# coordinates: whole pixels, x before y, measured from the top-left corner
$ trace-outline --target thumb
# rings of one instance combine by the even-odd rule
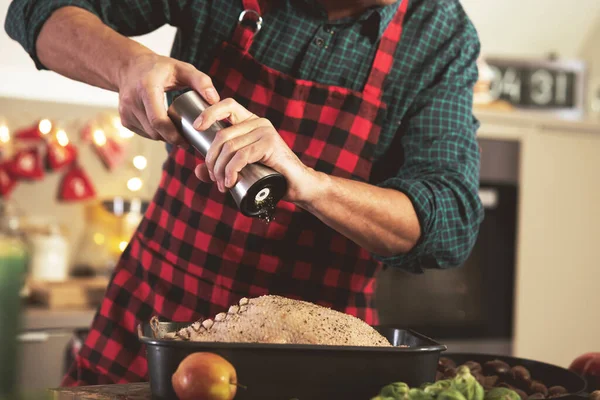
[[[215,88],[210,77],[197,69],[193,65],[186,63],[178,63],[176,69],[176,80],[179,85],[191,87],[193,89],[203,97],[210,104],[216,104],[220,99],[218,93]]]
[[[200,180],[206,183],[208,183],[212,182],[206,164],[202,163],[202,164],[197,165],[194,172],[195,172],[196,177]]]

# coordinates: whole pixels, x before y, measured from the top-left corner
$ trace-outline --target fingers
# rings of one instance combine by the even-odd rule
[[[217,133],[205,158],[205,161],[210,171],[214,171],[216,161],[223,149],[223,147],[227,142],[228,151],[233,151],[242,147],[255,141],[257,139],[242,139],[241,137],[261,127],[266,127],[270,126],[270,122],[268,120],[260,118],[256,118],[225,128]]]
[[[211,104],[217,103],[220,99],[219,95],[214,86],[210,77],[196,69],[193,65],[186,63],[178,63],[175,67],[175,73],[177,84],[190,87],[200,94],[206,100]]]
[[[239,172],[247,165],[257,162],[269,157],[271,151],[268,140],[259,140],[239,150],[235,154],[227,164],[225,168],[225,177],[224,184],[226,189],[233,187],[237,182]]]
[[[165,91],[177,88],[191,88],[198,92],[211,104],[217,103],[220,99],[211,79],[205,74],[197,70],[193,65],[166,57],[157,56],[141,58],[133,66],[124,82],[119,88],[119,111],[123,126],[145,137],[181,146],[186,146],[187,142],[179,133],[167,114],[167,108],[164,102]]]
[[[207,166],[212,172],[216,182],[223,187],[226,178],[225,173],[226,167],[238,151],[258,141],[263,137],[264,133],[260,128],[247,134],[239,136],[230,140],[226,141],[223,145],[220,153],[217,157],[212,168],[208,164]]]
[[[186,143],[185,139],[180,135],[167,114],[164,104],[164,91],[162,86],[151,85],[147,85],[142,93],[141,97],[147,120],[147,124],[152,131],[156,133],[165,141],[172,144],[181,145]]]
[[[137,128],[129,129],[131,130],[135,133],[143,137],[152,140],[156,140],[153,138],[145,132],[144,131],[143,129],[139,128],[135,127]]]
[[[216,122],[227,119],[234,125],[250,119],[257,119],[258,117],[231,98],[228,98],[209,107],[197,118],[193,125],[196,130],[204,130],[206,129]]]
[[[142,131],[146,133],[146,137],[147,137],[153,140],[163,140],[162,136],[158,132],[153,129],[149,123],[144,108],[136,108],[131,111],[136,119],[139,126],[140,126]]]
[[[205,164],[200,164],[196,166],[195,171],[194,171],[197,178],[202,181],[206,183],[211,182],[211,180],[209,176],[208,170]]]
[[[123,101],[121,101],[119,107],[119,112],[121,121],[121,125],[133,132],[141,136],[152,140],[156,140],[149,134],[145,131],[141,123],[138,119],[134,112],[135,108],[127,108],[123,105]]]
[[[194,128],[198,130],[205,130],[217,121],[228,119],[232,125],[219,131],[216,135],[205,157],[205,164],[196,168],[196,176],[205,182],[207,177],[216,183],[220,191],[224,192],[236,184],[239,173],[247,164],[259,161],[273,150],[268,148],[272,141],[271,137],[276,133],[270,121],[257,116],[232,99],[228,98],[210,106],[194,121]]]

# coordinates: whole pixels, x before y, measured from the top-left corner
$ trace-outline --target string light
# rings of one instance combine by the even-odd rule
[[[104,131],[100,129],[98,129],[93,132],[93,139],[97,146],[103,146],[105,145],[107,140]]]
[[[10,140],[10,133],[8,128],[6,125],[2,124],[1,126],[0,124],[0,142],[3,143],[8,143]]]
[[[93,238],[94,242],[98,245],[102,245],[103,244],[105,240],[105,236],[101,233],[98,232],[94,234]]]
[[[128,244],[129,243],[125,241],[121,241],[119,244],[119,248],[122,253],[126,248]]]
[[[133,164],[135,168],[141,171],[145,169],[147,166],[147,160],[144,156],[140,155],[133,157]]]
[[[52,129],[52,125],[51,121],[47,119],[44,119],[40,121],[38,127],[39,131],[44,135],[47,135]]]
[[[56,137],[57,141],[62,147],[66,147],[69,143],[69,140],[67,135],[65,131],[61,129],[56,133]]]
[[[134,136],[134,133],[123,126],[120,121],[120,118],[116,117],[114,117],[112,121],[113,125],[118,131],[120,136],[125,139],[130,138]]]
[[[134,192],[139,191],[142,187],[142,180],[138,177],[134,177],[130,179],[129,179],[127,183],[127,187],[130,191]]]

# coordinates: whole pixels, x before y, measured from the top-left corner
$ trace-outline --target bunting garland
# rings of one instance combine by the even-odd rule
[[[5,123],[0,122],[0,198],[8,198],[20,182],[35,182],[43,179],[47,173],[59,172],[64,174],[60,183],[57,196],[60,201],[69,202],[89,200],[97,195],[91,180],[78,161],[78,148],[70,140],[65,130],[57,128],[53,122],[47,119],[43,119],[28,127],[18,129],[11,133]],[[103,115],[87,123],[79,133],[83,144],[90,144],[106,169],[111,171],[121,165],[125,158],[128,139],[134,134],[122,126],[118,117]]]

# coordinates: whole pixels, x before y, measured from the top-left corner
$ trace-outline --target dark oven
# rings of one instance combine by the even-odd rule
[[[378,277],[376,298],[381,324],[412,328],[419,332],[442,341],[449,346],[449,351],[491,352],[510,355],[512,346],[516,240],[517,228],[519,143],[489,140],[480,140],[482,155],[480,195],[485,211],[485,215],[476,244],[468,260],[461,267],[445,270],[427,270],[424,274],[416,275],[389,268],[385,269]]]

